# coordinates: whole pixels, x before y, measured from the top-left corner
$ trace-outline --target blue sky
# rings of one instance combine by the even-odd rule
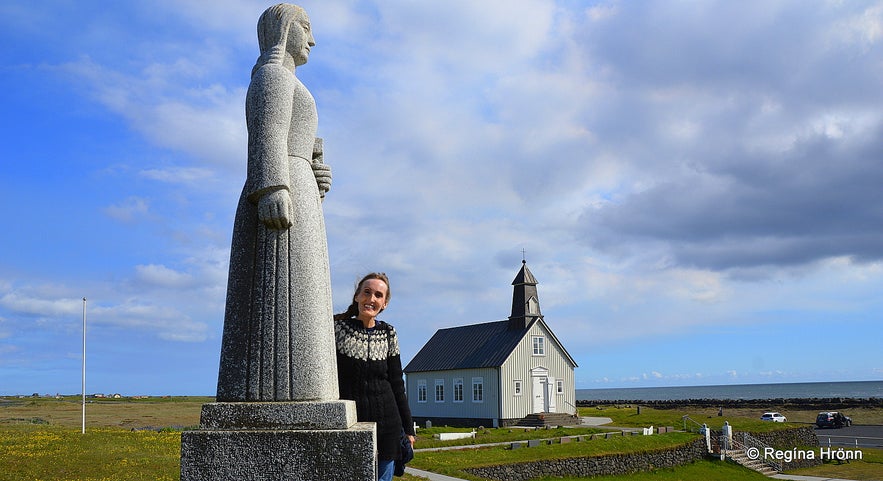
[[[325,201],[335,311],[347,306],[355,280],[370,270],[386,271],[392,279],[392,302],[383,317],[398,329],[406,363],[438,328],[505,319],[511,308],[511,283],[521,265],[522,251],[539,283],[540,304],[546,320],[579,364],[576,388],[628,387],[882,379],[883,247],[883,1],[593,2],[537,0],[419,2],[385,1],[304,1],[318,43],[298,75],[317,98],[326,162],[333,168],[334,184]],[[244,94],[257,50],[254,30],[264,2],[240,1],[40,2],[11,0],[0,5],[0,217],[0,394],[80,393],[82,297],[88,298],[88,392],[212,395],[215,391],[233,213],[245,174]]]

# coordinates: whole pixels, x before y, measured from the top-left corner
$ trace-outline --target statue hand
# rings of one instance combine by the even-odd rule
[[[325,193],[329,191],[331,187],[332,181],[331,167],[328,164],[313,162],[311,164],[317,183],[319,191],[321,196],[324,197]]]
[[[292,224],[292,210],[291,199],[288,191],[284,189],[280,189],[271,192],[260,198],[258,205],[258,216],[260,221],[267,227],[272,229],[281,230],[289,228]]]

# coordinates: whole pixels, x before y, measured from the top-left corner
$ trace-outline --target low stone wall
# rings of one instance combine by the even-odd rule
[[[671,467],[690,463],[705,457],[706,453],[705,440],[700,438],[690,443],[674,448],[650,452],[545,460],[467,469],[466,471],[477,476],[502,481],[519,481],[546,476],[589,477],[603,475],[619,475],[635,473],[661,467]]]
[[[576,400],[576,407],[588,407],[614,405],[644,406],[659,409],[677,409],[689,406],[702,407],[721,407],[725,410],[729,408],[756,408],[760,410],[769,410],[771,406],[790,409],[812,409],[821,411],[849,409],[871,407],[883,407],[883,398],[872,397],[874,398],[777,398],[755,399],[702,399],[666,400]]]
[[[773,447],[781,449],[788,449],[804,447],[812,447],[819,446],[819,441],[814,429],[812,426],[805,426],[795,428],[778,430],[766,432],[748,432],[751,436]],[[738,431],[733,435],[738,438]]]
[[[819,441],[813,427],[809,426],[765,432],[748,432],[751,436],[789,456],[790,462],[783,459],[775,460],[786,470],[817,466],[824,463],[818,451]],[[815,448],[815,456],[811,459],[805,456],[806,448]],[[741,441],[739,432],[735,432],[733,437]]]

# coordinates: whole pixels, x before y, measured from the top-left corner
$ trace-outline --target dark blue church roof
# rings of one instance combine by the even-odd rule
[[[409,363],[403,372],[439,371],[444,370],[497,367],[501,366],[525,335],[530,327],[522,329],[509,329],[509,320],[505,320],[443,329],[438,330]]]

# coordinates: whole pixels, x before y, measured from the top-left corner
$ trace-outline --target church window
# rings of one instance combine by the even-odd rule
[[[444,402],[444,396],[445,398],[444,389],[444,380],[438,379],[435,382],[435,402]]]
[[[427,389],[426,380],[418,380],[417,393],[417,401],[423,403],[427,402]]]
[[[533,336],[532,341],[533,355],[538,356],[545,356],[545,338],[541,336]]]

